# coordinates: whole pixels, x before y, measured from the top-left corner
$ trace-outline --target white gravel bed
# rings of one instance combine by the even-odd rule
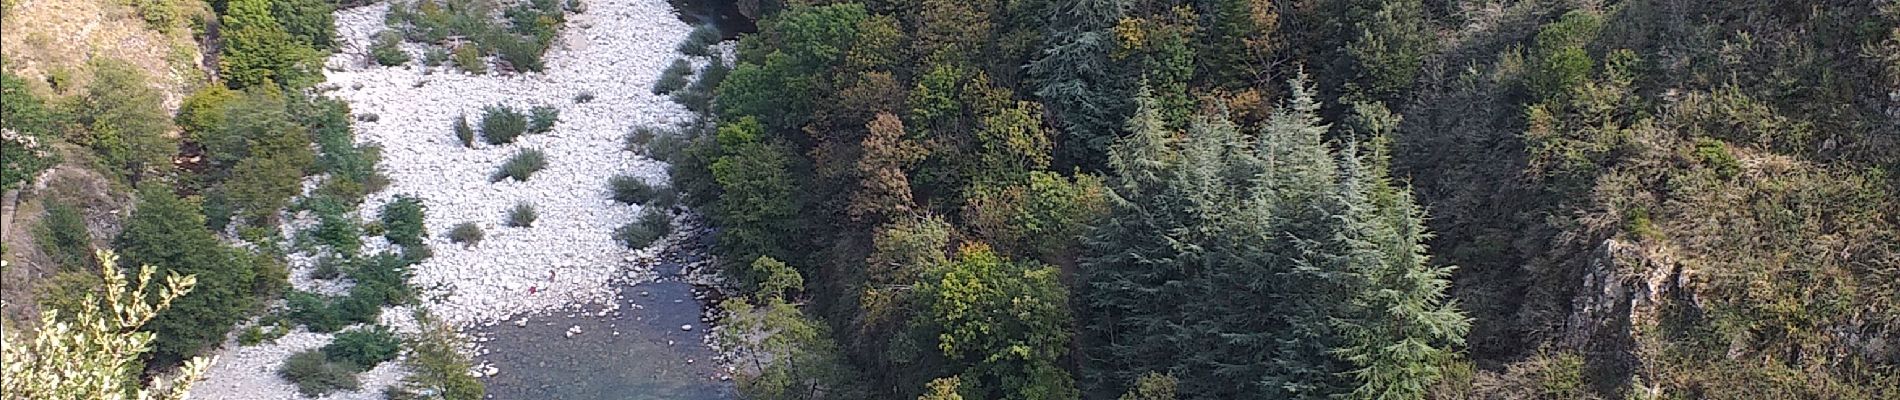
[[[693,118],[689,111],[650,91],[660,72],[676,57],[675,46],[691,31],[665,0],[587,0],[585,13],[573,14],[545,58],[546,73],[467,75],[450,67],[422,68],[420,46],[409,46],[416,61],[400,67],[375,67],[367,55],[372,36],[383,30],[387,3],[337,11],[336,22],[343,49],[330,59],[323,90],[349,103],[355,115],[377,114],[376,121],[355,121],[357,141],[383,146],[379,170],[392,180],[389,187],[368,197],[360,210],[367,221],[397,194],[419,197],[426,206],[427,241],[435,255],[416,267],[412,282],[434,315],[459,327],[496,323],[517,314],[541,314],[573,304],[609,302],[614,293],[609,281],[656,250],[629,251],[611,238],[612,229],[635,220],[641,209],[609,200],[607,179],[626,173],[660,186],[666,184],[665,164],[624,151],[623,139],[634,126],[671,124]],[[192,397],[198,399],[300,399],[292,384],[275,376],[278,367],[290,354],[328,344],[332,335],[298,330],[272,344],[248,347],[227,343]],[[465,115],[478,130],[482,106],[505,105],[523,111],[542,104],[560,109],[560,121],[550,133],[525,135],[511,145],[463,147],[450,130],[455,117]],[[490,182],[490,175],[516,151],[533,148],[547,153],[548,166],[526,182]],[[402,377],[400,362],[389,362],[361,375],[363,390],[333,393],[323,399],[381,399],[383,389]],[[292,286],[332,294],[342,288],[307,279],[311,258],[293,257]],[[468,248],[448,241],[449,228],[466,221],[478,224],[487,234],[478,246]],[[502,221],[507,210],[522,201],[533,203],[539,215],[532,228],[504,227]],[[382,321],[403,330],[414,329],[406,309],[385,309]],[[377,238],[366,241],[365,254],[389,249],[388,243]],[[593,101],[576,104],[575,96],[591,92]]]

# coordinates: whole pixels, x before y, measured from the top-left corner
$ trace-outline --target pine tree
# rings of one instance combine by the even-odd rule
[[[1094,170],[1104,167],[1109,149],[1123,130],[1124,121],[1135,106],[1128,101],[1133,97],[1133,86],[1124,69],[1111,62],[1110,55],[1116,45],[1111,29],[1121,20],[1128,5],[1126,0],[1057,0],[1051,8],[1056,10],[1045,24],[1048,28],[1046,35],[1050,40],[1040,57],[1029,64],[1027,69],[1035,95],[1041,99],[1058,122],[1060,157],[1067,164]]]

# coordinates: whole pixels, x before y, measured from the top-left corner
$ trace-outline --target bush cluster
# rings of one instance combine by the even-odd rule
[[[693,72],[690,63],[683,59],[675,59],[674,62],[667,67],[656,82],[652,92],[657,95],[665,95],[686,88],[690,82],[689,77]]]
[[[608,182],[612,200],[631,205],[638,205],[647,203],[655,197],[659,190],[637,177],[626,175],[613,176]]]
[[[298,388],[299,393],[306,397],[319,397],[337,390],[359,390],[361,385],[350,365],[327,360],[324,353],[319,350],[308,350],[294,355],[286,360],[278,372],[279,376],[295,384]]]
[[[677,50],[681,53],[689,56],[704,57],[713,56],[711,46],[718,43],[722,38],[718,29],[711,24],[696,27],[678,46]]]
[[[57,264],[61,271],[80,272],[96,271],[92,267],[93,254],[92,237],[87,228],[84,217],[78,208],[64,202],[50,200],[45,202],[47,207],[40,223],[34,230],[34,239],[41,250]]]
[[[473,148],[474,130],[469,124],[466,115],[459,115],[453,123],[452,129],[458,141],[465,147]]]
[[[384,205],[381,211],[380,218],[385,232],[384,236],[392,243],[403,246],[417,246],[422,244],[422,239],[426,234],[424,216],[426,209],[419,198],[406,195],[398,195],[389,203]]]
[[[670,233],[671,225],[670,217],[663,211],[649,207],[639,220],[622,226],[614,231],[614,238],[629,248],[636,249],[644,248]]]
[[[547,163],[544,153],[536,149],[523,149],[506,161],[491,178],[491,182],[499,182],[505,179],[512,179],[525,182],[536,172],[546,167]]]
[[[448,236],[453,243],[458,243],[470,247],[476,246],[485,236],[484,232],[479,226],[472,222],[465,222],[454,226]]]
[[[730,67],[716,60],[701,71],[691,85],[684,90],[673,92],[672,97],[673,101],[696,113],[705,114],[710,113],[715,91],[719,85],[731,71]]]
[[[497,4],[492,0],[419,0],[408,4],[392,7],[386,19],[388,25],[411,41],[435,44],[447,44],[452,37],[470,40],[455,48],[454,61],[458,67],[475,74],[485,73],[487,69],[483,56],[494,55],[514,71],[536,72],[544,69],[542,57],[555,38],[558,30],[565,22],[567,13],[578,7],[578,3],[568,2],[574,6],[564,7],[561,2],[553,0],[533,0],[517,2],[501,12],[501,21],[495,18]]]
[[[385,31],[378,35],[370,50],[371,56],[381,66],[395,66],[405,64],[411,60],[411,56],[401,48],[401,36],[395,32]]]
[[[514,142],[522,134],[527,132],[528,124],[527,116],[520,112],[508,107],[496,105],[484,107],[481,125],[481,134],[485,142],[491,145],[500,145]]]
[[[530,116],[527,131],[530,133],[546,133],[552,130],[553,126],[559,121],[559,110],[550,106],[535,106],[530,109],[529,114]]]
[[[367,328],[360,328],[342,332],[335,335],[331,343],[320,349],[328,360],[349,363],[359,371],[371,369],[383,362],[394,359],[400,350],[401,342],[388,327],[379,325]]]
[[[506,218],[506,225],[513,227],[532,227],[533,222],[539,217],[533,205],[526,202],[520,202],[510,209]]]
[[[384,252],[374,256],[351,259],[340,268],[355,283],[346,295],[338,296],[323,296],[307,292],[295,291],[286,296],[291,320],[304,324],[313,332],[331,332],[353,324],[373,322],[384,305],[409,303],[415,299],[415,289],[408,284],[412,266],[429,256],[425,246],[409,246],[400,254]]]

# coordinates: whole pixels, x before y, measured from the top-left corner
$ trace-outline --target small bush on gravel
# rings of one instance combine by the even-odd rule
[[[380,217],[385,232],[384,236],[392,243],[405,246],[420,245],[426,232],[424,221],[425,207],[419,198],[406,195],[397,195],[394,200],[382,207]]]
[[[503,106],[496,105],[484,107],[481,125],[481,133],[485,142],[491,145],[500,145],[514,142],[517,138],[527,130],[527,117],[519,111]]]
[[[474,131],[467,121],[466,115],[459,115],[454,123],[453,128],[454,133],[459,142],[465,147],[469,148],[473,148]]]
[[[527,130],[531,133],[544,133],[549,132],[559,119],[559,110],[550,106],[537,106],[530,109],[530,119]]]
[[[653,198],[657,191],[653,186],[636,177],[626,175],[614,176],[608,181],[612,199],[619,202],[632,205],[645,204]]]
[[[474,223],[470,222],[465,222],[454,226],[449,234],[450,241],[470,247],[477,245],[484,237],[484,233],[482,229]]]
[[[512,227],[532,227],[533,222],[538,218],[538,214],[531,203],[522,202],[515,205],[509,212],[506,219],[506,225]]]
[[[430,48],[424,52],[422,62],[424,66],[431,67],[437,67],[442,65],[449,60],[450,56],[447,50],[440,48]]]
[[[647,246],[670,233],[670,218],[666,213],[657,209],[648,208],[639,220],[617,228],[613,236],[624,245],[633,249],[639,249]]]
[[[591,92],[581,92],[574,97],[573,100],[576,103],[586,103],[590,102],[596,98],[595,94]]]
[[[693,84],[682,91],[673,93],[672,100],[691,111],[702,114],[710,113],[714,94],[718,85],[732,70],[722,62],[713,62],[701,71]]]
[[[685,59],[677,59],[665,69],[653,88],[653,93],[657,95],[665,95],[685,88],[689,83],[688,77],[692,74],[692,67]]]
[[[527,38],[511,35],[497,35],[494,46],[500,59],[508,64],[514,71],[523,72],[539,72],[546,69],[542,59],[542,55],[547,46],[534,38]]]
[[[480,75],[487,73],[487,66],[482,53],[474,43],[468,43],[459,46],[454,49],[451,57],[454,64],[459,68],[471,74]]]
[[[372,327],[355,329],[338,333],[330,344],[322,347],[322,351],[328,360],[349,363],[358,371],[365,371],[396,357],[401,347],[401,342],[388,327],[378,325]]]
[[[708,57],[712,55],[711,46],[721,41],[721,35],[717,28],[709,24],[696,27],[683,42],[679,44],[677,50],[685,55],[703,57]]]
[[[546,167],[546,161],[544,153],[536,149],[526,149],[519,152],[504,163],[495,174],[491,176],[491,182],[499,182],[505,179],[512,179],[525,182],[536,172]]]
[[[356,374],[347,364],[328,361],[324,353],[318,350],[308,350],[294,355],[287,359],[279,371],[280,376],[296,384],[301,395],[308,397],[319,397],[337,390],[353,390],[360,389],[360,383],[357,379]]]
[[[657,137],[663,134],[659,128],[647,126],[640,126],[633,129],[626,139],[625,150],[639,154],[647,154],[646,150],[648,145]]]
[[[411,56],[400,47],[402,39],[400,35],[393,31],[385,31],[377,35],[376,41],[372,46],[370,50],[371,55],[380,66],[395,66],[405,64],[411,60]]]
[[[317,216],[318,222],[313,236],[321,243],[337,254],[355,254],[362,246],[361,235],[362,231],[355,219],[346,214],[347,210],[340,206],[328,205],[313,210]]]
[[[326,280],[335,279],[341,277],[343,273],[342,266],[346,261],[336,256],[327,254],[320,257],[315,261],[315,265],[309,277],[315,279]]]

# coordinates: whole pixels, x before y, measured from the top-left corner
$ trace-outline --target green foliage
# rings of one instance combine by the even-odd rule
[[[222,342],[226,334],[258,301],[254,288],[257,271],[249,255],[225,245],[205,227],[204,218],[197,204],[178,198],[167,190],[153,188],[140,191],[138,204],[116,241],[116,247],[131,265],[164,265],[163,272],[196,276],[198,284],[191,294],[181,297],[143,328],[158,334],[153,353],[156,365],[169,365],[186,359]]]
[[[364,371],[373,368],[383,362],[395,359],[401,346],[401,342],[387,326],[376,325],[368,328],[361,328],[337,333],[330,344],[324,346],[320,349],[327,360],[349,363],[358,371]]]
[[[424,51],[422,61],[423,65],[427,67],[436,67],[450,61],[450,55],[449,51],[442,48],[429,48]]]
[[[453,125],[452,129],[456,137],[464,147],[473,148],[474,131],[467,121],[466,115],[458,115]]]
[[[663,70],[661,76],[656,82],[652,92],[657,95],[664,95],[678,91],[687,87],[690,82],[689,77],[693,72],[691,65],[684,59],[675,59],[673,63]]]
[[[691,111],[704,115],[712,112],[712,100],[715,93],[720,84],[731,71],[731,67],[726,65],[723,61],[715,60],[702,69],[692,83],[683,90],[673,92],[671,99]]]
[[[457,243],[462,244],[466,247],[472,247],[478,245],[480,241],[484,239],[484,232],[479,226],[472,222],[464,222],[454,226],[449,233],[448,236],[452,243]]]
[[[538,216],[537,212],[532,204],[525,202],[520,202],[510,209],[506,218],[505,225],[513,227],[531,227]]]
[[[1740,172],[1741,168],[1739,162],[1731,153],[1726,143],[1716,139],[1698,138],[1695,143],[1694,154],[1698,160],[1715,171],[1716,176],[1722,179],[1732,178]]]
[[[85,129],[79,136],[68,138],[72,142],[91,148],[109,172],[135,181],[154,172],[162,173],[170,168],[170,156],[176,152],[176,143],[167,136],[170,119],[161,108],[159,93],[148,84],[148,77],[133,66],[122,61],[102,58],[89,63],[93,76],[85,94],[80,99],[74,122]]]
[[[1078,175],[1072,180],[1055,173],[1036,171],[1028,174],[1027,184],[993,184],[980,183],[969,189],[963,215],[976,232],[990,243],[997,243],[1006,253],[1053,263],[1073,258],[1069,252],[1078,247],[1082,235],[1093,222],[1108,210],[1102,179],[1086,174]]]
[[[1426,57],[1433,52],[1434,40],[1425,12],[1423,1],[1417,0],[1371,2],[1371,9],[1355,10],[1370,13],[1353,22],[1355,36],[1346,43],[1345,58],[1353,65],[1348,71],[1337,71],[1342,77],[1351,74],[1346,89],[1347,94],[1364,96],[1370,99],[1396,102],[1410,88]]]
[[[329,205],[313,209],[318,222],[313,236],[320,242],[328,247],[337,254],[356,254],[362,245],[361,237],[362,231],[355,218],[345,214],[349,211],[339,206]]]
[[[240,98],[240,93],[222,85],[206,85],[184,99],[174,119],[176,124],[185,131],[185,137],[197,142],[205,142],[219,130],[223,129],[228,125],[226,116],[228,107]]]
[[[30,180],[41,171],[57,163],[58,159],[48,148],[59,124],[53,112],[47,108],[45,101],[29,88],[26,81],[10,72],[0,71],[0,95],[8,100],[0,106],[0,130],[12,132],[0,138],[0,191],[10,190]]]
[[[314,48],[328,50],[338,46],[334,41],[336,34],[333,13],[334,9],[333,2],[325,0],[275,0],[270,3],[272,17],[283,25],[284,30],[292,36]]]
[[[43,253],[53,260],[61,271],[87,271],[91,269],[94,251],[92,237],[80,209],[64,202],[53,201],[50,199],[42,203],[46,205],[45,213],[33,231],[35,242]]]
[[[320,68],[324,53],[290,32],[271,12],[273,2],[266,0],[229,0],[226,11],[222,17],[223,53],[220,59],[220,74],[232,88],[242,88],[271,83],[291,88],[307,87],[321,80]],[[329,14],[300,16],[296,27],[307,30],[304,34],[329,36],[321,32],[329,30]],[[299,0],[294,8],[327,7],[327,3],[313,0]]]
[[[338,390],[356,390],[361,388],[361,384],[358,380],[352,366],[346,363],[327,360],[324,353],[319,350],[310,350],[291,355],[278,370],[278,375],[296,385],[300,394],[307,397],[319,397]]]
[[[409,254],[413,251],[425,251],[426,247],[413,246],[404,248],[405,254],[382,253],[369,257],[352,258],[342,269],[355,284],[346,295],[327,297],[295,290],[285,296],[289,310],[288,317],[293,321],[304,324],[313,332],[332,332],[353,324],[374,322],[383,306],[413,302],[416,292],[407,282],[412,273],[410,267],[426,258],[427,254]]]
[[[853,372],[841,357],[824,324],[809,319],[797,307],[781,298],[775,297],[766,300],[762,306],[756,307],[738,298],[728,299],[721,304],[723,319],[715,338],[723,348],[733,350],[752,363],[748,368],[758,371],[757,375],[748,374],[740,375],[737,384],[742,397],[754,399],[842,399],[862,398],[855,392]],[[770,332],[763,336],[754,332]]]
[[[38,399],[102,399],[183,400],[211,363],[199,357],[188,361],[172,375],[146,383],[138,377],[139,360],[157,339],[153,333],[141,330],[141,326],[166,310],[178,298],[188,295],[195,287],[194,277],[168,274],[163,287],[152,285],[156,269],[148,265],[139,267],[136,282],[132,282],[119,270],[116,258],[108,251],[98,253],[103,288],[101,297],[87,296],[79,308],[69,309],[70,318],[63,318],[58,310],[43,310],[32,341],[18,341],[21,336],[10,328],[0,338],[0,363],[7,365],[0,380],[0,391],[11,397]]]
[[[1578,10],[1565,13],[1561,19],[1541,28],[1537,34],[1530,50],[1530,68],[1526,82],[1531,92],[1539,98],[1553,98],[1565,95],[1585,82],[1593,68],[1594,61],[1584,48],[1597,34],[1602,27],[1601,17],[1589,11]]]
[[[402,38],[399,34],[389,31],[385,31],[376,35],[376,42],[370,47],[370,56],[381,66],[396,66],[404,64],[411,60],[410,55],[400,47]]]
[[[454,48],[449,59],[459,68],[469,73],[476,75],[481,75],[487,72],[487,62],[478,46],[474,44],[463,44]]]
[[[527,127],[527,132],[532,133],[546,133],[552,130],[553,126],[559,121],[559,110],[550,106],[535,106],[530,109],[529,114],[529,121]]]
[[[509,158],[491,177],[491,182],[499,182],[505,179],[511,179],[521,182],[525,182],[536,172],[546,167],[547,163],[544,153],[537,149],[524,149]]]
[[[613,176],[609,181],[609,188],[612,200],[631,205],[639,205],[648,203],[656,196],[659,190],[637,177],[626,175]]]
[[[723,228],[719,235],[720,244],[727,255],[739,260],[754,259],[763,256],[792,260],[785,238],[793,238],[798,224],[799,196],[795,188],[799,186],[792,172],[795,156],[782,146],[758,141],[760,124],[747,120],[719,127],[718,141],[725,154],[712,163],[710,171],[724,193],[714,202],[711,217]]]
[[[405,343],[412,353],[403,362],[410,372],[393,391],[392,400],[402,399],[479,400],[484,397],[485,389],[481,381],[467,373],[472,369],[471,360],[459,350],[464,342],[456,333],[454,328],[419,310],[417,320],[422,331],[405,339]],[[437,397],[421,397],[418,393],[429,393]]]
[[[422,239],[427,234],[424,222],[425,207],[419,198],[406,195],[397,195],[392,201],[384,205],[380,212],[380,219],[385,230],[385,237],[392,243],[403,246],[417,246],[422,244]]]
[[[481,134],[485,142],[491,145],[500,145],[514,142],[520,135],[528,131],[528,123],[527,116],[520,112],[505,106],[496,105],[483,107],[483,114],[481,124]]]
[[[498,35],[493,41],[493,45],[500,60],[506,62],[513,70],[523,72],[539,72],[544,70],[545,66],[542,59],[542,54],[546,49],[546,44],[530,38],[523,38],[512,35]]]
[[[677,51],[687,56],[704,57],[713,57],[712,46],[717,44],[722,38],[718,28],[710,24],[696,26],[677,47]]]
[[[1119,400],[1174,400],[1178,398],[1177,393],[1178,382],[1170,375],[1154,372],[1150,372],[1137,380],[1134,384],[1130,385],[1130,389],[1119,398]]]
[[[623,245],[631,249],[642,249],[671,233],[671,219],[666,212],[656,209],[648,209],[637,221],[629,223],[618,228],[613,233],[613,237]]]
[[[1080,396],[1061,361],[1072,335],[1068,329],[1072,321],[1067,290],[1059,280],[1056,268],[1035,264],[1013,263],[993,253],[986,245],[968,245],[959,251],[957,258],[945,266],[935,281],[927,281],[919,290],[927,305],[927,319],[939,327],[938,347],[949,359],[969,365],[965,375],[986,398],[1026,399],[1075,398]]]

